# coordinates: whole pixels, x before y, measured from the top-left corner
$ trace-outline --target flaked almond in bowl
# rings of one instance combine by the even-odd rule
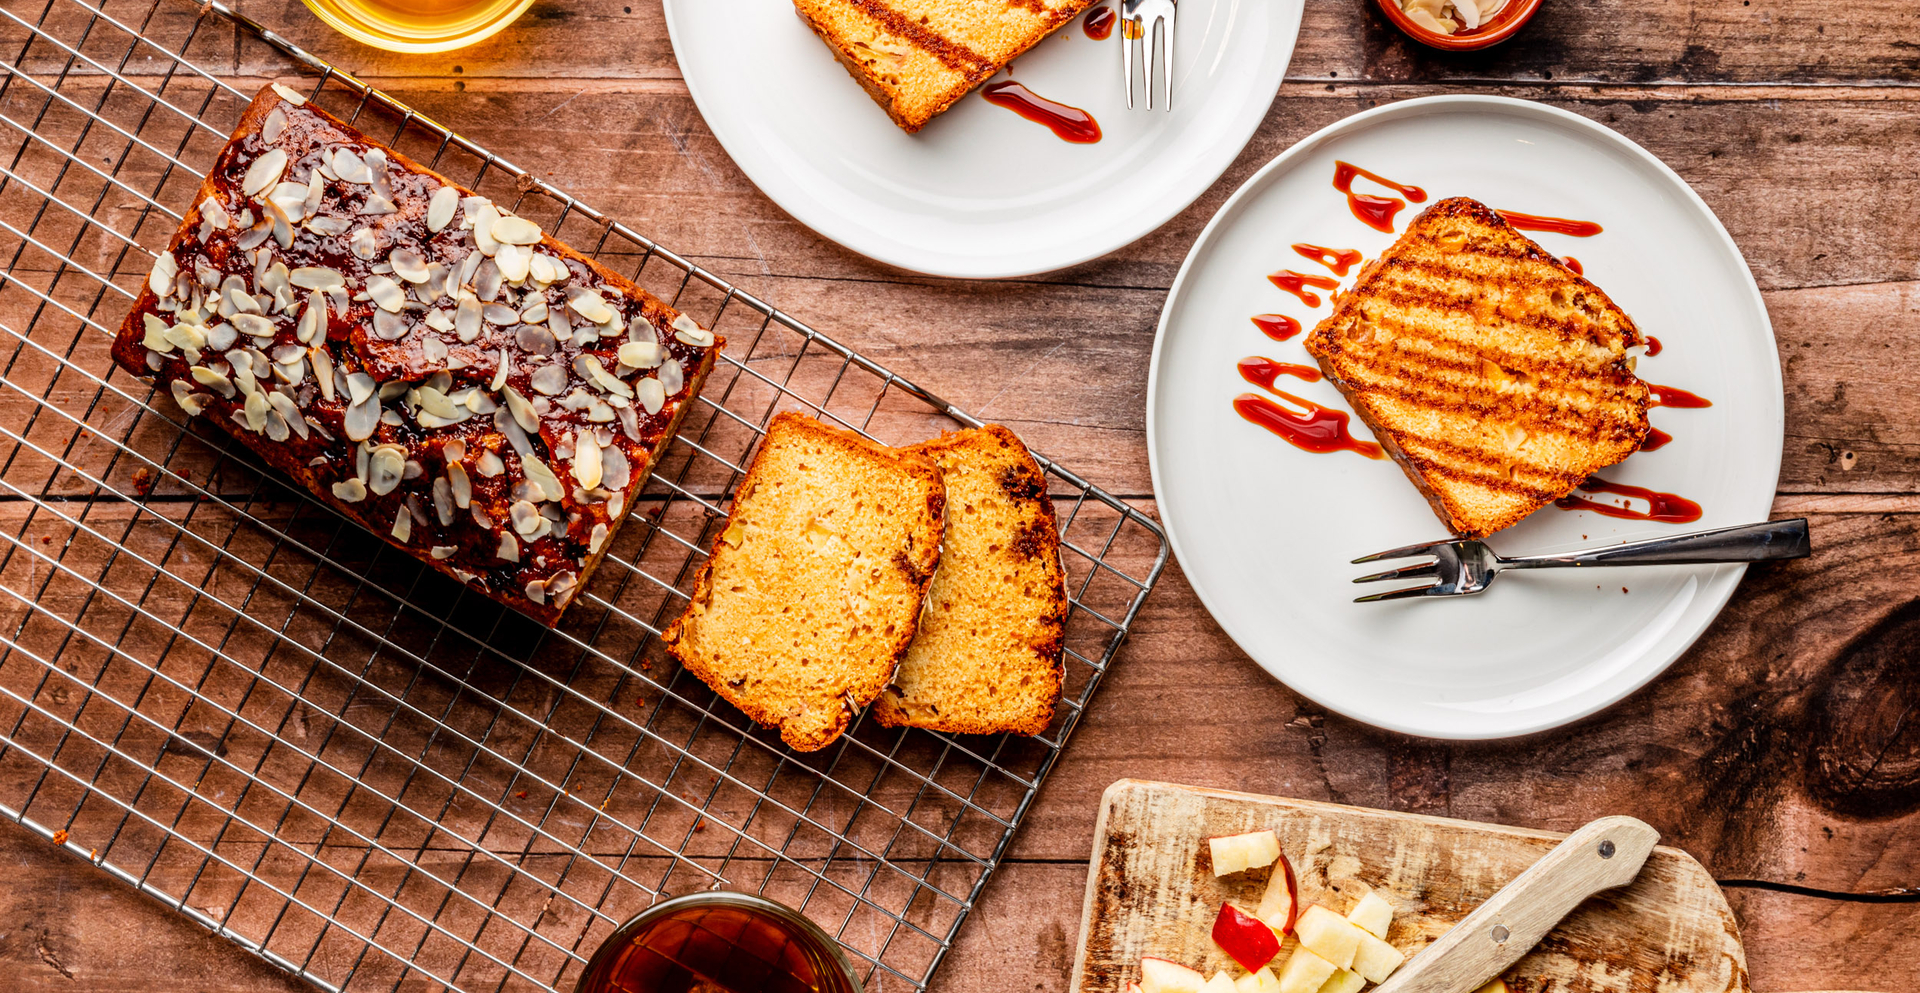
[[[1541,0],[1377,0],[1378,5],[1390,21],[1415,40],[1430,47],[1452,51],[1463,51],[1485,48],[1503,41],[1515,34],[1537,11]]]

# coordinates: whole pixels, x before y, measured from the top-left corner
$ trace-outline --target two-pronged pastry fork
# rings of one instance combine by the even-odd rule
[[[1479,540],[1455,538],[1397,548],[1352,560],[1356,564],[1421,555],[1434,555],[1434,562],[1394,569],[1354,579],[1355,583],[1432,577],[1434,584],[1356,598],[1357,603],[1420,597],[1466,596],[1484,591],[1499,573],[1509,569],[1749,562],[1807,557],[1810,553],[1810,541],[1805,518],[1759,523],[1627,543],[1574,552],[1503,558]]]
[[[1176,0],[1121,0],[1119,31],[1121,42],[1128,109],[1135,109],[1134,86],[1134,41],[1138,38],[1144,60],[1144,76],[1147,109],[1154,109],[1156,65],[1160,67],[1166,109],[1171,111],[1171,102],[1176,11]],[[1155,54],[1156,26],[1162,49],[1161,58],[1156,63]]]

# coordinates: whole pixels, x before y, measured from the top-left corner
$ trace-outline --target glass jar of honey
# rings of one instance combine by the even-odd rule
[[[333,28],[366,44],[396,52],[423,53],[447,51],[476,43],[507,27],[530,6],[533,0],[303,0],[312,11]]]
[[[620,927],[595,951],[576,987],[576,993],[861,993],[861,987],[841,948],[806,917],[780,904],[756,896],[715,890],[662,901]]]

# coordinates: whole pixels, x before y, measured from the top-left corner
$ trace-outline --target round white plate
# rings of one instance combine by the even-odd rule
[[[1311,454],[1238,417],[1230,401],[1253,388],[1238,376],[1236,362],[1250,354],[1311,365],[1300,340],[1272,342],[1249,321],[1251,314],[1286,312],[1311,329],[1329,307],[1309,308],[1265,280],[1273,270],[1326,271],[1288,247],[1303,242],[1379,255],[1395,238],[1359,223],[1330,183],[1338,159],[1426,189],[1428,201],[1465,194],[1502,209],[1600,222],[1606,230],[1591,238],[1528,232],[1550,251],[1569,255],[1665,349],[1638,364],[1643,379],[1703,394],[1713,407],[1655,410],[1650,419],[1677,440],[1602,472],[1603,478],[1683,495],[1703,505],[1704,519],[1688,526],[1631,521],[1548,507],[1489,541],[1502,554],[1557,550],[1765,520],[1776,488],[1783,434],[1782,382],[1768,315],[1740,252],[1709,209],[1673,171],[1628,139],[1582,117],[1538,104],[1498,97],[1436,97],[1391,104],[1350,117],[1298,143],[1247,181],[1211,222],[1182,267],[1164,309],[1150,372],[1147,427],[1155,491],[1174,549],[1196,592],[1232,638],[1277,679],[1329,709],[1396,732],[1457,739],[1502,737],[1552,728],[1609,706],[1659,674],[1707,628],[1739,582],[1744,566],[1558,570],[1507,575],[1480,597],[1355,604],[1354,596],[1422,583],[1355,587],[1349,580],[1382,567],[1349,565],[1358,556],[1447,534],[1396,464],[1347,453]],[[1281,388],[1337,409],[1347,408],[1331,384],[1285,380]],[[1401,212],[1399,231],[1424,204]],[[1388,193],[1361,180],[1355,192]]]
[[[1041,96],[1090,111],[1104,132],[1097,144],[1073,144],[974,93],[912,136],[898,129],[795,13],[791,0],[664,0],[667,24],[683,76],[714,135],[752,181],[796,220],[854,251],[897,267],[941,276],[993,278],[1045,272],[1102,256],[1152,231],[1199,196],[1229,165],[1253,134],[1274,99],[1297,36],[1303,0],[1180,0],[1172,112],[1125,109],[1117,32],[1103,42],[1086,37],[1077,18],[1015,61],[1013,76]]]

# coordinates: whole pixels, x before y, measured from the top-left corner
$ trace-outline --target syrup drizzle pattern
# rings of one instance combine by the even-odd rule
[[[989,102],[1008,109],[1026,119],[1046,126],[1058,137],[1067,142],[1086,144],[1099,142],[1102,137],[1101,129],[1093,116],[1084,110],[1039,96],[1019,82],[1009,79],[982,88],[982,96]]]

